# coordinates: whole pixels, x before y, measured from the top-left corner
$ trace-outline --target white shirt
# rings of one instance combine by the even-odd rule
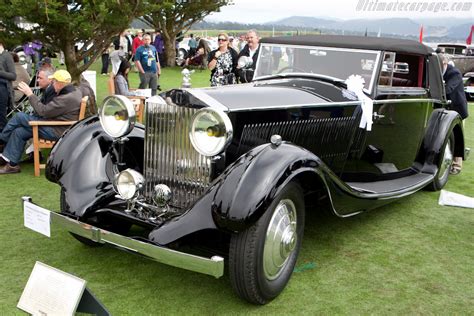
[[[255,54],[259,47],[259,44],[256,49],[252,50],[251,50],[249,46],[249,57],[252,58],[253,58],[254,54]]]

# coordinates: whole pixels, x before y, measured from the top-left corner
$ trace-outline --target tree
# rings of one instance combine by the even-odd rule
[[[185,0],[164,0],[159,5],[151,7],[147,10],[148,14],[144,15],[141,19],[155,28],[155,29],[160,30],[164,41],[165,51],[165,57],[166,65],[173,66],[175,62],[176,55],[175,44],[178,33],[185,33],[195,23],[202,20],[211,13],[219,11],[220,7],[227,5],[232,4],[232,0],[203,0],[199,1]]]
[[[56,50],[64,52],[66,66],[75,82],[79,79],[81,73],[86,70],[97,57],[110,45],[112,37],[117,35],[129,26],[133,18],[140,16],[148,3],[141,0],[52,0],[45,1],[20,0],[5,0],[0,2],[0,27],[3,31],[0,36],[8,38],[12,36],[22,42],[34,40],[39,40]],[[28,21],[29,27],[22,27],[18,22],[19,20]],[[83,44],[81,48],[77,47],[79,43]],[[88,59],[86,63],[81,62]]]

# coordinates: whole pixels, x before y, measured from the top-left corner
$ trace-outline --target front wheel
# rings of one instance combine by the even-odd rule
[[[301,187],[296,182],[289,182],[275,198],[265,213],[256,223],[246,230],[232,236],[229,251],[229,270],[232,287],[240,297],[254,304],[266,304],[280,294],[287,284],[295,266],[303,235],[305,212],[304,198]]]
[[[444,147],[439,165],[438,170],[432,183],[428,187],[429,190],[434,191],[439,191],[445,186],[448,181],[449,174],[453,163],[454,155],[454,144],[455,140],[454,135],[451,131],[444,145]]]

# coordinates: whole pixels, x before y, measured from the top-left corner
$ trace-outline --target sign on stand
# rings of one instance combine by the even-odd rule
[[[110,315],[106,308],[102,305],[86,287],[86,281],[70,274],[37,261],[20,298],[17,307],[28,313],[35,315],[73,315],[77,312],[86,313],[90,313],[98,315]]]

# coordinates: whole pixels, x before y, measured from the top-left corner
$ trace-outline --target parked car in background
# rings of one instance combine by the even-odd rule
[[[183,41],[179,42],[179,44],[176,56],[176,65],[181,66],[183,66],[186,59],[187,58],[193,56],[189,56],[189,45],[188,43],[190,38],[188,37],[189,38],[184,38]],[[211,51],[217,49],[218,46],[217,41],[215,38],[204,38],[204,39],[207,43]],[[199,42],[200,38],[197,38],[198,43]]]
[[[218,277],[222,276],[226,265],[232,287],[241,298],[256,304],[266,304],[281,293],[291,277],[302,244],[304,228],[306,213],[327,210],[339,217],[353,216],[398,200],[422,189],[440,190],[447,183],[453,156],[467,157],[461,119],[455,111],[448,110],[438,56],[431,49],[418,42],[406,40],[347,36],[299,36],[262,39],[253,83],[198,89],[173,89],[147,100],[144,125],[136,124],[134,107],[126,97],[107,96],[98,116],[88,118],[78,123],[65,133],[52,150],[47,163],[46,177],[61,187],[60,212],[51,212],[53,225],[66,227],[76,239],[88,245],[108,244],[138,253],[163,263]]]
[[[474,45],[460,44],[438,44],[438,48],[440,48],[445,54],[449,55],[450,60],[454,62],[456,68],[458,68],[463,76],[464,83],[466,95],[469,100],[474,100]]]

